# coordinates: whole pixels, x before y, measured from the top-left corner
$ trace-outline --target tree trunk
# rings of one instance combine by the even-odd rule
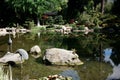
[[[104,14],[104,12],[105,0],[102,0],[101,5],[101,13]]]
[[[37,22],[37,27],[40,27],[40,21],[38,17]]]

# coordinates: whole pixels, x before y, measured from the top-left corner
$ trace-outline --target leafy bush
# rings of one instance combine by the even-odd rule
[[[113,3],[107,3],[105,6],[105,13],[110,13],[112,9],[113,5]]]
[[[94,32],[100,32],[101,29],[96,26],[95,28],[94,26]]]
[[[60,15],[58,16],[56,16],[55,19],[55,24],[59,24],[60,25],[64,24],[64,21],[62,16]]]
[[[77,28],[80,30],[84,30],[85,26],[86,25],[81,25]]]
[[[78,18],[79,23],[82,24],[86,24],[87,20],[88,22],[91,16],[85,12],[84,12],[81,14],[80,15]]]
[[[116,18],[117,16],[109,14],[103,14],[105,15],[101,15],[100,19],[104,22],[103,23],[111,20]]]
[[[56,26],[56,29],[62,29],[62,27],[60,26]]]
[[[48,25],[52,25],[54,22],[54,20],[52,16],[51,16],[47,18],[46,23]]]
[[[47,28],[54,28],[54,25],[49,25],[47,26],[45,27]]]
[[[69,24],[69,26],[74,27],[72,28],[76,27],[76,24]]]
[[[89,13],[85,12],[81,13],[77,19],[78,20],[78,24],[83,25],[85,25],[89,27],[90,26],[94,26],[92,25],[96,26],[101,24],[102,23],[100,19],[100,15],[101,16],[99,12],[93,11],[92,11]]]
[[[27,19],[23,25],[25,28],[30,29],[34,27],[35,27],[34,21],[32,20],[33,21],[28,20]]]

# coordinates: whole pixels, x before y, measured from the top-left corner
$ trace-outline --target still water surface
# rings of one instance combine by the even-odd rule
[[[16,35],[15,39],[11,34],[12,42],[13,40],[12,47],[12,52],[15,52],[17,49],[22,48],[26,50],[27,51],[29,51],[31,47],[35,45],[39,45],[42,51],[41,55],[42,54],[44,54],[45,49],[54,47],[63,48],[71,50],[71,49],[75,49],[80,58],[84,63],[84,65],[78,66],[47,66],[43,64],[41,58],[35,59],[29,54],[29,56],[30,58],[21,65],[22,64],[19,64],[15,66],[12,67],[13,76],[13,80],[22,80],[37,79],[40,77],[47,76],[51,74],[57,74],[67,69],[73,69],[77,71],[81,79],[82,80],[106,80],[108,76],[108,75],[112,74],[112,68],[114,68],[114,66],[111,66],[109,62],[111,61],[105,61],[109,63],[105,63],[104,61],[105,57],[104,55],[106,55],[108,60],[108,58],[112,58],[111,59],[115,65],[117,67],[120,61],[120,56],[119,51],[120,53],[119,46],[120,48],[119,36],[117,35],[113,35],[111,34],[108,36],[104,34],[98,33],[91,33],[87,35],[82,34],[76,35],[71,34],[70,36],[55,34],[43,34],[39,37],[36,35],[30,34],[26,33],[28,34],[16,34]],[[0,39],[0,57],[1,57],[9,50],[7,42],[8,42],[8,35],[4,36],[1,36]],[[105,52],[105,49],[107,49],[110,48],[111,50],[111,52]],[[108,53],[108,55],[106,54],[103,53]],[[112,56],[112,57],[110,56],[111,54]],[[108,80],[110,80],[109,78]]]

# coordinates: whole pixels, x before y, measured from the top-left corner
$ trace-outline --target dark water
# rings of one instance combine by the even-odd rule
[[[106,79],[108,75],[112,70],[112,69],[109,65],[104,64],[102,67],[105,65],[106,65],[106,72],[104,76],[104,74],[100,77],[99,75],[95,78],[90,75],[87,79],[85,76],[89,74],[85,73],[87,72],[91,70],[87,70],[86,66],[90,67],[95,65],[93,65],[94,62],[97,67],[97,65],[99,66],[101,62],[103,63],[104,58],[103,53],[104,49],[108,48],[112,48],[113,53],[112,53],[110,57],[116,65],[118,65],[120,61],[120,49],[119,51],[120,45],[120,36],[116,34],[109,34],[109,36],[105,34],[99,33],[90,33],[86,35],[82,34],[77,35],[72,34],[68,35],[50,34],[43,34],[39,37],[36,35],[26,33],[28,34],[16,34],[16,36],[14,39],[12,35],[11,36],[13,42],[12,45],[12,52],[15,52],[17,49],[22,48],[26,50],[27,51],[29,51],[31,47],[35,45],[39,45],[42,51],[41,55],[42,54],[44,54],[45,49],[55,47],[69,49],[67,50],[75,49],[77,54],[78,54],[83,61],[84,62],[86,62],[84,65],[79,67],[78,66],[74,67],[70,67],[62,66],[64,67],[56,66],[47,66],[43,64],[41,58],[35,59],[29,55],[30,58],[22,64],[23,68],[22,66],[21,68],[21,64],[15,65],[17,66],[12,67],[13,75],[13,80],[24,80],[33,79],[37,79],[40,77],[41,77],[52,74],[57,74],[64,70],[71,68],[77,70],[78,70],[79,75],[83,78],[80,80],[102,80]],[[1,36],[0,39],[0,55],[1,57],[9,50],[7,42],[8,42],[8,35],[6,36]],[[97,69],[95,68],[92,69],[95,71],[96,72],[92,72],[94,77],[94,73],[95,74],[100,72],[97,72],[93,69]],[[109,68],[107,72],[107,67],[109,66],[111,69],[110,71]],[[88,71],[84,72],[86,70]],[[91,79],[89,78],[90,76],[91,78]],[[91,61],[89,62],[86,61]]]

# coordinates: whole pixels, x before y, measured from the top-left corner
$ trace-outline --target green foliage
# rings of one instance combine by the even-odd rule
[[[59,15],[54,17],[50,16],[45,20],[45,24],[50,25],[55,24],[59,24],[60,25],[64,24],[64,21],[62,15]]]
[[[99,14],[101,13],[94,10],[89,10],[91,11],[85,11],[79,15],[77,19],[78,23],[78,24],[85,25],[89,27],[94,26],[99,26],[102,22],[100,19],[101,14]]]
[[[56,26],[56,29],[61,29],[63,28],[59,25],[60,26]]]
[[[72,28],[76,27],[76,24],[69,24],[69,26],[74,27]],[[68,24],[67,23],[67,25],[68,25]]]
[[[97,26],[99,27],[103,22],[101,18],[103,16],[107,14],[111,14],[111,8],[113,7],[113,3],[108,2],[110,1],[104,0],[80,0],[74,1],[70,0],[69,2],[68,9],[69,10],[67,10],[69,14],[66,15],[69,17],[73,16],[71,17],[78,21],[78,24],[83,25],[85,25],[89,27],[89,26],[92,27]],[[102,6],[104,6],[104,14],[101,14],[101,10]],[[105,1],[105,3],[106,4],[102,5],[102,1]],[[115,3],[118,2],[117,4],[119,4],[119,0],[116,0]],[[105,19],[110,19],[111,17],[110,18],[108,17]],[[76,6],[72,7],[73,3],[74,5]],[[116,9],[117,11],[117,8]]]
[[[21,0],[23,1],[19,0],[5,0],[5,3],[7,3],[9,8],[12,9],[13,9],[13,10],[15,14],[15,16],[14,16],[16,20],[17,23],[21,23],[21,22],[23,23],[26,19],[30,18],[31,19],[36,19],[34,18],[38,19],[37,22],[37,23],[39,27],[39,20],[41,20],[43,14],[51,12],[55,12],[60,11],[64,8],[65,8],[67,4],[67,0]],[[52,24],[53,23],[51,20],[49,24]],[[31,22],[30,24],[30,25],[29,29],[32,25],[33,26]],[[13,15],[12,16],[13,18]]]
[[[34,27],[35,27],[34,21],[33,20],[31,21],[28,20],[26,21],[25,22],[23,25],[25,28],[30,29]]]
[[[46,28],[45,30],[44,26],[39,27],[35,26],[36,27],[32,27],[31,30],[30,36],[27,38],[30,39],[35,40],[36,34],[37,36],[39,32],[41,36],[42,33],[43,35],[46,34]]]
[[[106,3],[105,6],[105,13],[111,13],[113,5],[113,3]]]
[[[7,3],[11,5],[8,6],[12,6],[17,14],[19,14],[19,12],[26,12],[31,14],[35,14],[39,17],[44,13],[52,11],[57,11],[62,9],[62,6],[67,4],[66,0],[61,0],[63,1],[59,0],[48,0],[50,1],[46,0],[21,0],[23,1],[19,0],[6,0]]]
[[[111,20],[116,18],[117,16],[109,14],[103,14],[105,15],[101,15],[101,17],[100,17],[103,23],[104,23]]]
[[[89,10],[90,11],[94,9],[94,1],[92,0],[88,0],[88,4],[84,6],[84,10],[88,12],[89,14]]]
[[[100,28],[97,26],[94,27],[94,32],[100,32]]]
[[[48,19],[46,21],[47,26],[48,25],[52,25],[54,22],[54,20],[52,16],[48,17]]]
[[[100,12],[101,8],[101,4],[100,3],[96,5],[95,10],[98,12]]]
[[[80,30],[84,30],[85,26],[86,25],[81,25],[77,28]]]
[[[38,31],[42,29],[39,27],[33,27],[31,30],[32,35],[33,34],[36,34],[38,32],[40,32]]]
[[[50,35],[54,35],[55,33],[55,26],[53,25],[50,25],[46,26],[46,34]]]
[[[47,38],[47,42],[46,40],[47,43],[45,43],[54,47],[58,47],[56,48],[62,47],[63,38],[65,37],[62,37],[62,35],[55,33],[51,34],[53,35],[49,34],[45,34],[46,36],[49,35]]]
[[[86,24],[87,20],[88,22],[91,16],[85,12],[84,12],[80,15],[79,15],[78,19],[78,23],[82,24]]]
[[[62,15],[58,15],[60,16],[56,16],[55,19],[55,24],[59,24],[60,25],[64,24],[64,21]]]
[[[113,4],[111,3],[106,3],[105,8],[105,14],[103,14],[105,15],[101,14],[100,9],[101,11],[101,4],[96,5],[96,8],[93,7],[93,3],[94,4],[92,1],[92,0],[89,2],[91,3],[87,3],[89,4],[84,7],[85,9],[86,10],[82,13],[78,13],[78,18],[77,19],[79,24],[85,24],[87,26],[92,28],[93,27],[98,27],[102,24],[105,23],[110,20],[114,19],[116,16],[112,15],[109,13],[107,12],[110,12]]]
[[[47,28],[54,28],[54,25],[49,25],[47,26],[45,27]]]

